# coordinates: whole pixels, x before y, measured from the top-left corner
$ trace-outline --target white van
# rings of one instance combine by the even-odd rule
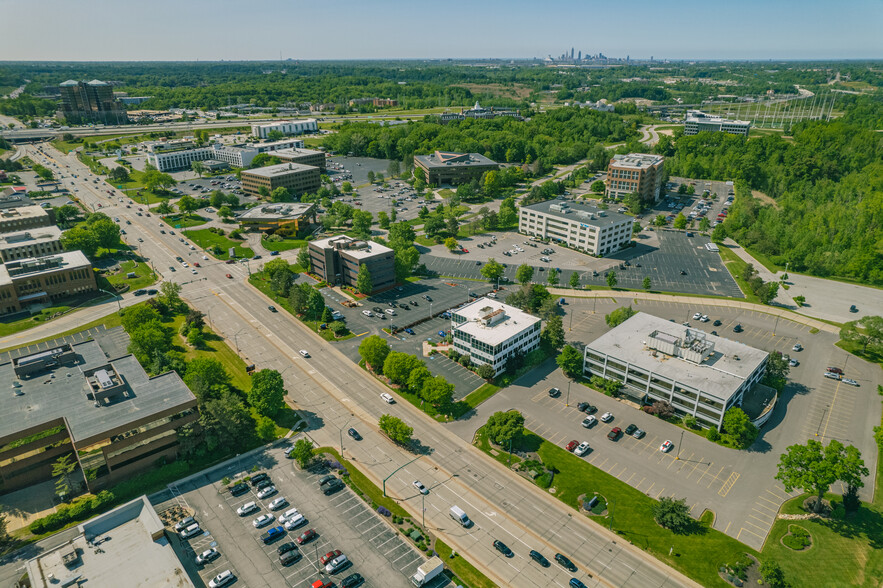
[[[451,518],[458,522],[461,526],[466,527],[470,527],[472,524],[472,522],[467,515],[463,510],[456,506],[452,506],[450,510],[450,514]]]

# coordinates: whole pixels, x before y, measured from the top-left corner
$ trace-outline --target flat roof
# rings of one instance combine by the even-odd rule
[[[287,175],[294,173],[300,173],[319,169],[318,167],[294,163],[282,163],[265,167],[246,170],[242,170],[242,175],[251,175],[269,178]]]
[[[256,124],[252,125],[253,127],[260,128],[276,127],[277,126],[288,124],[317,123],[316,118],[308,118],[306,119],[298,119],[282,121],[278,121],[269,123],[261,124]]]
[[[45,209],[38,205],[31,205],[29,206],[21,206],[13,208],[7,208],[0,210],[0,221],[3,221],[18,218],[41,217],[48,217],[48,213]]]
[[[47,588],[63,585],[68,581],[79,587],[81,581],[91,586],[116,586],[186,588],[194,587],[183,565],[163,532],[164,526],[145,495],[77,526],[79,534],[72,539],[29,560],[26,565],[32,584],[35,588]],[[66,565],[67,556],[72,560]]]
[[[62,231],[55,225],[51,226],[29,229],[21,231],[0,234],[0,249],[7,249],[36,243],[54,241],[59,241]]]
[[[489,345],[494,345],[504,342],[542,320],[517,308],[489,298],[484,297],[478,299],[459,308],[451,310],[452,314],[463,318],[467,321],[453,326],[454,329],[468,334],[472,337]],[[493,315],[491,326],[485,326],[480,320]]]
[[[768,356],[766,352],[726,338],[705,333],[705,339],[714,345],[714,353],[700,364],[659,352],[654,352],[646,344],[651,334],[658,330],[657,337],[662,338],[667,335],[674,339],[684,338],[688,330],[704,332],[700,329],[685,326],[647,313],[639,312],[624,322],[588,344],[587,348],[603,353],[674,381],[679,381],[699,389],[722,402],[727,402],[742,384]]]
[[[39,257],[35,257],[12,261],[0,265],[0,285],[7,285],[18,279],[65,270],[87,267],[91,267],[91,263],[82,251],[76,250]],[[30,265],[34,269],[26,270]],[[25,271],[18,271],[23,267]],[[53,260],[59,260],[55,264]]]
[[[344,235],[339,235],[312,242],[311,244],[322,249],[335,249],[342,252],[345,252],[352,257],[358,259],[362,259],[393,251],[391,248],[369,240],[360,240]],[[353,243],[364,244],[360,247],[346,248],[346,247],[338,249],[333,246],[335,242],[340,242],[348,244]]]
[[[21,396],[8,393],[0,394],[0,437],[62,417],[66,418],[72,439],[76,442],[195,400],[194,396],[175,371],[150,378],[133,355],[109,359],[97,341],[89,340],[71,346],[77,358],[76,365],[59,365],[39,372],[28,378],[17,379],[12,360],[0,365],[0,381],[9,383],[19,379]],[[86,397],[87,381],[82,372],[109,364],[122,378],[128,396],[117,397],[109,403],[97,407]],[[10,352],[14,359],[63,345],[64,341],[57,340],[38,344]]]
[[[610,163],[614,166],[620,168],[648,169],[652,166],[664,161],[664,157],[660,155],[636,153],[631,153],[624,155],[614,155]]]
[[[282,158],[287,156],[290,157],[294,157],[314,155],[320,155],[325,156],[324,152],[316,150],[300,148],[294,148],[282,149],[273,152],[274,156]]]
[[[628,221],[634,222],[634,218],[623,214],[608,210],[603,210],[593,206],[566,200],[550,200],[521,207],[522,210],[531,210],[568,221],[581,223],[602,228]]]
[[[685,122],[696,122],[698,123],[705,122],[726,124],[751,125],[750,121],[730,119],[717,115],[710,115],[698,110],[688,110],[685,117]]]
[[[315,205],[311,203],[278,203],[274,204],[268,204],[254,207],[239,215],[239,219],[257,220],[262,219],[274,220],[287,219],[297,219],[307,214],[313,209]]]
[[[418,160],[428,168],[438,168],[440,169],[454,167],[483,166],[498,165],[497,163],[482,154],[476,153],[460,153],[436,151],[432,154],[426,155],[416,155],[414,159]]]

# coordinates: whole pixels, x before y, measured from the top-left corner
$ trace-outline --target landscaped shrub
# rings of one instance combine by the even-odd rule
[[[548,489],[551,485],[552,480],[552,476],[550,472],[545,472],[536,478],[535,482],[540,488]]]
[[[389,510],[382,506],[381,506],[377,508],[377,512],[381,515],[387,517],[388,517],[392,514]]]

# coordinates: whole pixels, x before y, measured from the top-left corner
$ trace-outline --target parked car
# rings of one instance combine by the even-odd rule
[[[268,508],[269,510],[274,511],[281,509],[289,504],[286,498],[282,497],[278,497],[269,503]]]
[[[302,545],[307,543],[314,539],[318,536],[314,529],[309,529],[296,538],[297,543]]]
[[[240,516],[245,516],[249,514],[258,510],[259,508],[255,502],[251,501],[251,502],[246,503],[241,506],[237,509],[237,514]]]
[[[572,452],[578,447],[579,443],[579,442],[575,440],[571,440],[565,447],[566,451]]]
[[[625,435],[632,435],[636,431],[638,427],[634,424],[630,424],[626,427],[625,431]]]
[[[341,554],[335,558],[329,561],[325,566],[325,573],[333,574],[351,565],[346,555]]]
[[[803,346],[799,343],[797,343],[792,347],[792,351],[797,352],[799,352],[803,350]]]
[[[238,496],[247,492],[248,492],[248,486],[242,482],[231,487],[230,491],[233,496]]]
[[[845,379],[842,379],[843,383],[858,387],[859,383],[855,380],[847,378],[843,378]]]
[[[733,327],[733,331],[737,333],[739,333],[743,331],[744,330],[741,324],[738,324]]]
[[[270,497],[278,492],[275,486],[271,485],[262,489],[256,494],[259,499],[264,499]]]
[[[199,565],[203,565],[212,561],[220,556],[220,552],[216,548],[211,548],[204,551],[195,558],[196,564]]]
[[[606,423],[612,421],[614,417],[612,413],[610,412],[606,412],[601,416],[600,420]]]
[[[581,424],[585,428],[590,428],[596,424],[597,423],[597,419],[593,416],[589,415],[584,418]]]
[[[220,588],[229,584],[235,580],[236,576],[229,570],[225,570],[210,580],[208,584],[209,588]]]
[[[560,391],[558,388],[554,387],[549,389],[548,393],[549,397],[554,398],[556,398],[560,396]]]
[[[631,434],[634,438],[639,439],[643,438],[646,434],[642,429],[638,428],[636,428]]]
[[[363,584],[365,579],[358,573],[354,573],[344,578],[341,582],[341,588],[354,588]]]
[[[285,531],[282,526],[277,526],[270,529],[261,535],[261,540],[266,544],[272,543],[280,538],[285,535]]]
[[[614,441],[618,440],[622,433],[622,430],[618,427],[613,427],[607,436],[608,439]]]
[[[183,519],[176,523],[174,528],[177,533],[196,523],[195,517],[190,516]]]
[[[840,375],[832,372],[827,371],[824,373],[824,377],[831,379],[838,380],[842,379]]]
[[[200,527],[198,523],[195,523],[180,531],[179,535],[182,540],[186,540],[197,535],[202,533],[202,529]]]
[[[837,374],[842,376],[844,373],[842,369],[837,367],[828,367],[826,372]]]
[[[341,555],[343,553],[339,550],[334,550],[327,553],[320,558],[320,564],[324,566],[330,561]]]
[[[673,443],[669,440],[665,440],[660,446],[660,451],[664,453],[670,452],[673,447]]]
[[[590,447],[588,442],[582,442],[574,451],[575,455],[579,456],[583,456],[589,451]]]

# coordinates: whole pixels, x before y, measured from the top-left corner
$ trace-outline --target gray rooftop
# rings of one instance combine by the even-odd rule
[[[0,234],[0,249],[5,249],[19,247],[39,243],[57,241],[60,239],[62,231],[56,226],[39,227],[22,231]]]
[[[44,370],[28,378],[19,379],[21,396],[13,394],[10,389],[0,395],[0,437],[62,417],[66,418],[72,438],[76,442],[194,400],[194,396],[175,371],[150,378],[133,355],[127,355],[116,358],[109,358],[95,339],[72,345],[77,357],[76,365],[61,365]],[[86,380],[83,371],[100,367],[109,364],[124,381],[126,395],[98,407],[86,397]],[[10,354],[13,359],[52,349],[63,344],[59,339],[14,351]],[[17,379],[14,371],[13,360],[0,364],[0,382],[6,382],[8,387]]]
[[[195,587],[163,531],[163,524],[146,497],[143,496],[77,526],[79,534],[72,539],[29,560],[26,565],[32,585],[36,588],[70,585],[80,585],[74,578],[87,585],[98,587],[111,586],[189,588]]]
[[[426,165],[427,168],[441,168],[460,167],[479,166],[498,165],[497,163],[482,154],[476,153],[457,153],[436,151],[435,153],[427,155],[416,155],[415,158]]]
[[[274,220],[297,219],[309,213],[314,209],[314,204],[310,203],[277,203],[257,206],[250,209],[239,215],[238,219],[259,220],[263,219],[270,220]]]
[[[603,210],[593,206],[566,200],[549,200],[542,202],[521,207],[524,210],[531,210],[572,222],[577,222],[602,228],[618,224],[627,221],[634,221],[633,217],[608,210]]]
[[[286,157],[295,157],[313,155],[325,155],[325,153],[321,151],[309,149],[293,147],[274,151],[274,155],[281,158]]]
[[[282,176],[294,173],[316,170],[320,169],[318,167],[294,163],[282,163],[265,167],[247,170],[243,170],[242,174],[269,178]]]
[[[312,242],[311,245],[323,249],[336,249],[356,259],[363,259],[393,251],[392,249],[384,245],[368,240],[358,240],[345,235],[339,235]]]
[[[664,157],[660,155],[636,153],[621,155],[615,155],[610,163],[615,167],[620,168],[645,169],[664,161]]]
[[[82,251],[76,250],[39,257],[35,257],[12,261],[0,265],[0,285],[5,285],[13,283],[13,278],[17,280],[27,277],[51,273],[61,270],[90,267],[91,263]]]
[[[701,331],[649,314],[639,312],[620,325],[588,344],[587,348],[606,354],[669,379],[686,383],[725,403],[741,385],[768,356],[767,352],[719,336],[705,334],[704,339],[713,345],[714,353],[700,364],[659,352],[655,353],[646,345],[650,335],[657,330],[657,337],[685,338],[688,330],[692,332]]]

